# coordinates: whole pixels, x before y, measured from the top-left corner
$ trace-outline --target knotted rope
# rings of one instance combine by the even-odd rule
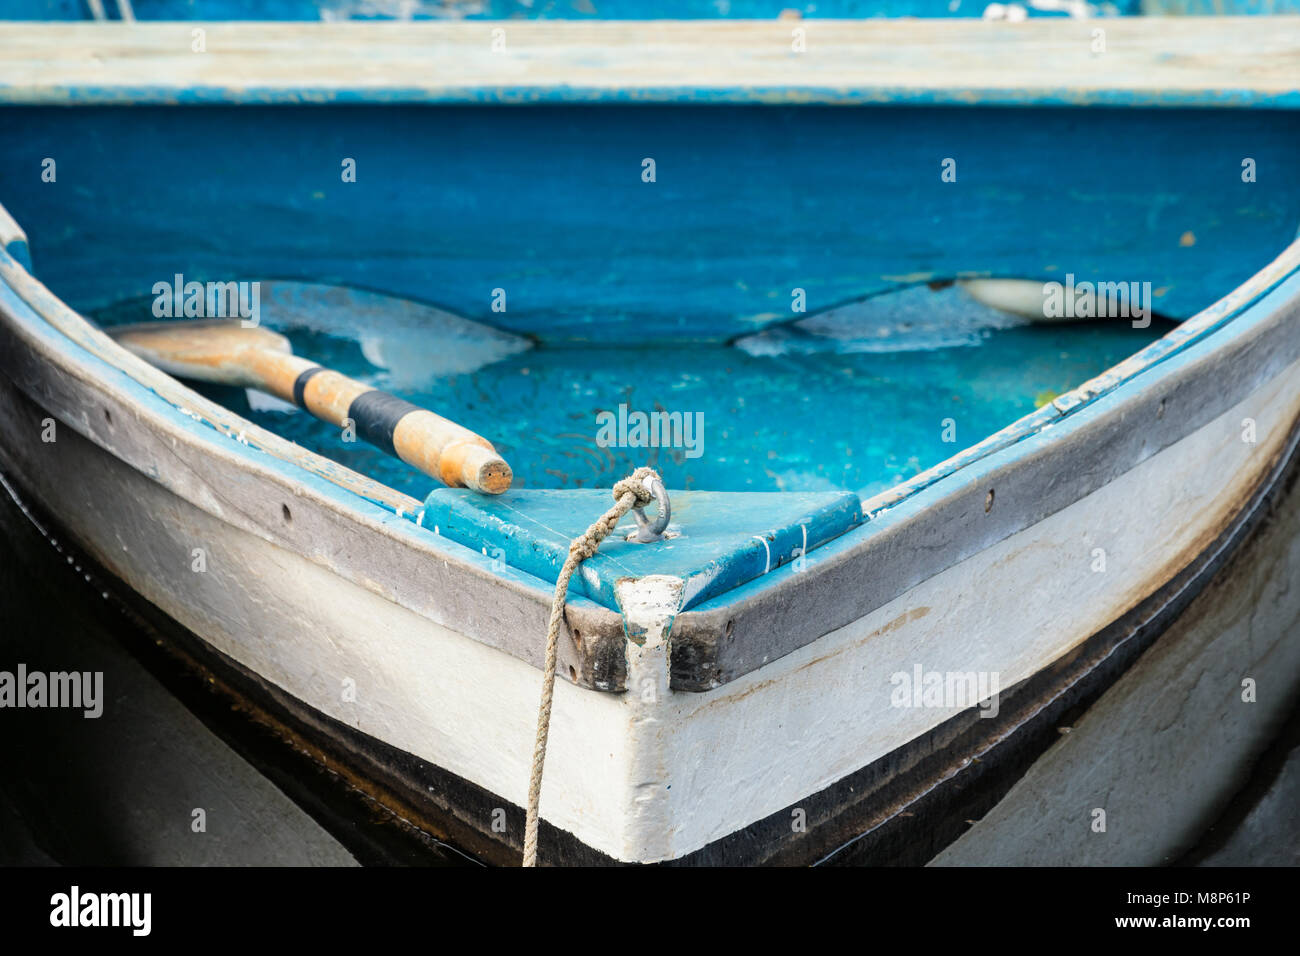
[[[615,503],[580,536],[571,542],[567,556],[557,579],[549,621],[542,688],[527,803],[523,863],[524,868],[537,866],[538,816],[543,769],[547,746],[557,662],[558,638],[570,580],[581,562],[595,554],[601,543],[632,508],[645,506],[654,499],[647,486],[647,479],[658,479],[657,472],[644,466],[613,486]]]

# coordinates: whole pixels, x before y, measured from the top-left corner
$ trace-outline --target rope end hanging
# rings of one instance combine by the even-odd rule
[[[661,537],[671,515],[668,497],[659,474],[649,467],[641,467],[614,485],[613,492],[615,503],[580,536],[571,542],[567,557],[558,575],[549,619],[541,695],[527,803],[523,860],[523,867],[536,867],[537,861],[540,793],[553,699],[557,659],[558,637],[570,579],[582,561],[595,554],[601,543],[629,511],[635,511],[638,529],[634,540],[651,542]],[[659,513],[652,524],[642,511],[642,507],[657,499],[659,503]]]

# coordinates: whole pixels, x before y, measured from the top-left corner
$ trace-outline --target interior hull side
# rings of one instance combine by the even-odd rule
[[[366,288],[431,303],[476,320],[544,338],[620,343],[665,340],[726,340],[793,317],[794,289],[803,289],[808,314],[899,286],[970,275],[1149,283],[1155,312],[1185,319],[1240,285],[1295,237],[1300,217],[1300,184],[1282,174],[1300,143],[1300,117],[1286,111],[1001,109],[742,106],[275,106],[0,107],[0,198],[29,233],[36,272],[57,295],[82,312],[151,294],[156,282],[292,278]],[[57,162],[55,182],[39,181],[47,159]],[[1243,181],[1243,156],[1255,160],[1255,180]],[[348,159],[355,161],[355,182],[342,180]],[[646,160],[654,160],[653,182],[642,181]]]

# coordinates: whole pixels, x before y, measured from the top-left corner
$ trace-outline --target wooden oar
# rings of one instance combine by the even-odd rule
[[[239,320],[150,322],[106,329],[119,344],[169,374],[197,380],[257,389],[299,406],[321,420],[344,428],[350,419],[359,436],[451,487],[464,487],[495,495],[509,489],[513,471],[485,438],[434,413],[292,354],[290,342],[283,336],[262,327],[244,328]]]

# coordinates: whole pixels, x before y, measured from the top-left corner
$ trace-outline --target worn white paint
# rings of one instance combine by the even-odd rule
[[[0,467],[18,476],[48,511],[73,530],[81,546],[143,596],[214,647],[324,714],[457,773],[520,806],[525,801],[541,679],[538,669],[402,607],[285,548],[274,545],[215,517],[68,430],[55,443],[40,443],[38,430],[17,427],[13,432],[23,444],[0,450]],[[623,696],[584,691],[566,681],[557,681],[541,811],[545,818],[602,848],[624,846],[622,784],[635,775],[629,765],[637,739],[629,722],[639,714],[623,705]],[[7,387],[0,389],[0,413],[10,423],[29,420]],[[204,549],[206,571],[195,572],[191,554],[195,547]]]
[[[1016,279],[976,279],[963,280],[958,283],[972,298],[991,307],[1038,322],[1053,321],[1044,312],[1044,282]]]
[[[1198,844],[1231,798],[1252,776],[1260,750],[1277,737],[1300,692],[1300,557],[1300,497],[1293,490],[1224,570],[1226,580],[1217,580],[1198,596],[1151,648],[1042,756],[987,815],[934,859],[932,866],[1167,866]],[[1247,865],[1270,865],[1286,855],[1264,851]],[[1244,699],[1243,680],[1254,680],[1254,699]]]
[[[891,674],[912,669],[998,672],[1003,687],[1025,678],[1138,602],[1193,556],[1259,478],[1300,411],[1299,364],[1220,417],[1064,511],[933,577],[860,620],[713,692],[668,693],[665,628],[681,596],[671,579],[642,582],[638,594],[621,594],[641,643],[629,643],[629,692],[617,696],[558,683],[541,809],[543,817],[617,859],[648,861],[675,858],[810,795],[942,722],[953,710],[891,707]],[[533,667],[432,622],[287,550],[224,523],[81,439],[40,446],[32,430],[32,447],[17,450],[29,472],[40,455],[42,504],[67,520],[94,514],[76,530],[94,555],[154,603],[224,652],[322,712],[464,777],[518,805],[524,801],[540,676]],[[187,556],[196,541],[208,548],[208,573],[194,574]],[[1242,418],[1257,420],[1257,444],[1242,442]],[[1096,546],[1107,549],[1107,572],[1090,570]],[[343,680],[355,681],[356,701],[345,699]]]
[[[1300,366],[1298,362],[1235,408],[1093,493],[1036,525],[936,575],[863,618],[713,692],[674,696],[656,728],[668,760],[674,830],[665,835],[662,858],[681,855],[814,793],[939,724],[958,710],[891,707],[891,675],[921,665],[926,671],[997,672],[1001,688],[1024,679],[1110,623],[1157,588],[1205,547],[1207,530],[1220,527],[1260,479],[1300,414]],[[1246,416],[1257,420],[1257,444],[1243,442],[1241,423]],[[1093,572],[1094,548],[1106,549],[1106,572]]]
[[[663,859],[662,839],[676,825],[671,815],[676,803],[668,798],[674,781],[668,755],[659,743],[664,717],[673,695],[669,688],[670,653],[669,638],[672,623],[684,600],[684,582],[675,576],[655,575],[636,580],[629,579],[617,583],[616,594],[628,626],[628,680],[622,703],[634,732],[630,743],[632,754],[619,798],[626,824],[617,858],[634,861]]]

